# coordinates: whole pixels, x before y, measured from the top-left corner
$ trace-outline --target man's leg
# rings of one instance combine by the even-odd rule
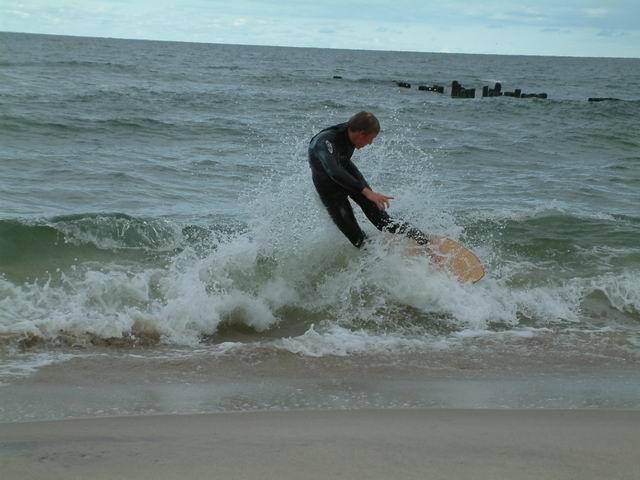
[[[346,195],[335,196],[337,195],[327,196],[320,194],[321,200],[333,221],[339,229],[349,240],[352,244],[358,248],[362,246],[366,238],[366,236],[359,226],[356,219],[351,205]]]
[[[359,226],[356,219],[352,208],[347,197],[343,197],[341,201],[335,201],[329,205],[325,205],[333,221],[340,230],[349,240],[352,244],[358,248],[362,246],[366,238],[366,236]]]
[[[349,201],[347,191],[338,186],[332,182],[328,183],[324,182],[313,176],[312,179],[317,192],[322,202],[333,221],[339,229],[348,239],[352,244],[358,248],[362,246],[366,238],[366,236],[359,226],[356,219],[351,205]]]
[[[425,245],[429,243],[429,236],[418,229],[403,221],[391,218],[386,211],[379,209],[375,203],[365,197],[361,194],[350,194],[350,197],[358,204],[365,214],[368,219],[380,230],[396,234],[403,234],[408,237],[414,239],[419,245]]]

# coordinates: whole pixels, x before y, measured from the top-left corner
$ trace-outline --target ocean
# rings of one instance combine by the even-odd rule
[[[161,42],[0,33],[0,410],[0,421],[144,413],[402,406],[640,408],[640,59],[504,56],[339,50]],[[476,285],[461,284],[423,262],[402,256],[356,209],[356,216],[372,241],[366,252],[357,250],[336,230],[315,194],[307,162],[307,142],[320,129],[346,120],[361,109],[374,112],[383,127],[374,144],[355,153],[354,160],[375,191],[394,196],[389,212],[427,231],[458,240],[477,253],[488,275]],[[504,91],[545,92],[548,98],[481,97],[481,87],[498,82]],[[478,91],[474,99],[450,98],[452,80]],[[447,86],[444,94],[417,90],[420,84]],[[590,97],[615,98],[600,102],[586,101]]]

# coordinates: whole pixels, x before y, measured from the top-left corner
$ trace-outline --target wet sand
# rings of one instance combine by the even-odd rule
[[[7,378],[10,383],[0,386],[0,423],[61,420],[88,417],[193,414],[260,411],[437,408],[468,409],[571,410],[592,409],[615,410],[640,410],[640,362],[635,354],[624,357],[612,356],[605,358],[586,352],[576,353],[530,348],[527,355],[517,349],[510,351],[503,346],[502,352],[489,348],[448,349],[423,353],[330,356],[314,358],[270,351],[239,354],[211,355],[208,350],[177,352],[150,349],[80,352],[67,360],[41,367],[25,376]]]
[[[26,423],[0,424],[0,461],[3,479],[173,479],[177,478],[294,479],[366,478],[371,479],[453,479],[457,478],[490,479],[640,479],[640,410],[528,410],[386,409],[378,410],[266,412],[95,418]]]

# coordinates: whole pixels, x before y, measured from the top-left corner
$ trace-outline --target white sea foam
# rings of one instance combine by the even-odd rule
[[[196,344],[202,335],[214,335],[222,322],[245,325],[261,332],[286,319],[280,311],[283,307],[294,307],[347,328],[357,327],[358,323],[370,322],[390,328],[402,323],[422,327],[435,315],[462,329],[485,330],[493,321],[518,327],[520,314],[539,322],[579,322],[584,298],[596,291],[604,294],[612,306],[622,312],[637,314],[640,308],[637,274],[605,275],[592,279],[575,279],[542,286],[510,286],[510,268],[488,272],[487,278],[475,285],[462,285],[420,259],[405,258],[387,242],[389,235],[379,234],[366,251],[353,250],[335,230],[318,228],[307,235],[315,237],[306,248],[299,245],[288,252],[286,240],[281,248],[267,241],[267,249],[259,238],[241,235],[217,245],[204,257],[187,248],[173,258],[167,267],[131,271],[129,267],[110,265],[96,269],[92,264],[80,265],[73,271],[19,285],[0,277],[0,334],[29,334],[52,338],[61,333],[81,335],[90,334],[104,339],[153,332],[171,343]]]
[[[441,339],[430,337],[409,337],[390,334],[372,334],[363,330],[354,331],[334,325],[326,331],[318,332],[313,324],[303,335],[291,338],[283,338],[272,343],[274,347],[298,354],[314,357],[320,357],[329,355],[344,356],[359,353],[375,354],[380,353],[391,353],[446,349],[450,346]]]
[[[596,220],[609,222],[618,221],[615,217],[609,213],[599,211],[592,209],[582,208],[563,202],[556,200],[541,200],[532,205],[523,205],[519,207],[511,205],[500,208],[495,208],[490,211],[478,211],[474,212],[475,218],[479,220],[500,221],[520,221],[532,219],[542,218],[550,216],[566,216],[579,219],[588,220]]]
[[[637,273],[625,272],[620,275],[606,274],[589,280],[588,287],[591,291],[598,291],[604,294],[607,298],[612,307],[622,312],[631,313],[636,315],[640,314],[640,277]]]
[[[289,306],[312,312],[323,312],[324,318],[346,327],[365,321],[391,327],[402,320],[399,308],[411,308],[418,314],[435,315],[464,329],[485,330],[492,321],[518,326],[518,314],[544,322],[578,322],[583,298],[594,291],[603,292],[613,307],[624,312],[637,312],[640,304],[636,275],[631,273],[621,276],[607,275],[586,281],[576,280],[554,285],[515,288],[510,286],[508,277],[502,278],[489,271],[488,277],[477,285],[462,285],[419,259],[408,259],[387,246],[384,234],[365,251],[356,251],[345,244],[337,256],[335,245],[343,240],[337,231],[316,232],[317,236],[306,250],[301,247],[290,255],[270,244],[271,257],[262,252],[260,242],[245,235],[219,245],[203,258],[187,248],[172,260],[168,268],[147,269],[136,272],[114,265],[97,270],[85,265],[54,278],[18,285],[0,277],[0,333],[54,337],[61,332],[80,335],[91,334],[103,338],[118,337],[150,331],[159,334],[169,343],[196,344],[202,335],[214,335],[222,322],[245,325],[262,332],[282,320],[278,309]]]
[[[178,247],[183,240],[182,230],[177,225],[162,219],[144,220],[115,215],[88,215],[84,217],[59,218],[54,222],[45,222],[46,225],[62,233],[65,242],[75,244],[92,244],[101,249],[120,249],[145,247],[149,249],[169,251]],[[31,224],[38,225],[37,221]]]
[[[12,356],[11,360],[6,360],[0,363],[0,381],[18,377],[26,377],[31,375],[40,369],[46,366],[64,362],[76,357],[78,355],[56,352],[49,352],[45,353],[24,353]],[[0,383],[0,386],[6,384]]]

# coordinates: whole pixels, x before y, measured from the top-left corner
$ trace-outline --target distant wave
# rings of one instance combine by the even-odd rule
[[[356,83],[364,84],[379,85],[391,85],[395,83],[394,79],[388,78],[359,78],[352,80]]]
[[[58,130],[75,131],[84,131],[92,129],[114,128],[139,129],[154,129],[152,130],[173,128],[177,126],[176,124],[147,117],[128,117],[105,119],[99,119],[91,120],[79,117],[64,117],[54,120],[40,119],[30,116],[0,115],[0,127],[6,131],[30,131],[35,128],[42,128]]]
[[[21,263],[27,262],[36,269],[39,262],[46,264],[53,258],[81,261],[116,259],[126,251],[150,254],[166,252],[174,253],[188,246],[195,249],[211,248],[214,239],[232,236],[244,230],[242,225],[230,223],[218,224],[207,226],[178,224],[165,219],[134,217],[121,213],[85,213],[55,217],[48,219],[8,219],[0,220],[0,274],[3,266],[10,264],[19,268]]]
[[[229,100],[219,92],[189,92],[174,90],[168,87],[164,89],[160,88],[153,89],[133,87],[119,89],[100,89],[63,94],[59,93],[47,95],[40,93],[25,92],[21,93],[0,93],[0,100],[10,104],[44,104],[65,106],[65,111],[71,113],[77,108],[84,108],[84,104],[90,105],[94,104],[98,106],[106,105],[110,108],[120,105],[124,108],[130,108],[134,105],[138,106],[138,110],[142,112],[147,111],[151,104],[171,106],[189,107],[206,105],[209,107],[222,106]],[[13,118],[9,116],[4,117],[9,120]],[[17,120],[23,117],[12,117]]]
[[[2,256],[8,258],[19,256],[60,255],[64,250],[75,250],[82,245],[90,245],[96,249],[105,250],[126,249],[169,250],[180,245],[184,239],[181,228],[163,220],[136,218],[121,213],[103,213],[99,214],[82,214],[56,217],[46,220],[0,220],[0,243],[2,247]]]
[[[212,65],[204,67],[209,70],[223,70],[236,71],[241,69],[239,66],[235,65]]]
[[[40,61],[21,61],[17,62],[5,61],[0,61],[0,67],[60,67],[83,68],[96,68],[120,71],[130,71],[132,72],[140,70],[137,65],[129,64],[90,61],[70,60],[64,60],[52,61],[42,60]]]
[[[640,236],[640,217],[617,215],[599,218],[552,212],[542,212],[520,217],[500,219],[496,218],[469,222],[466,226],[466,234],[471,237],[487,232],[500,232],[500,240],[505,246],[529,257],[537,259],[548,257],[550,252],[567,255],[571,249],[579,245],[586,248],[602,245],[613,247],[628,248],[632,250],[640,247],[637,241]]]

